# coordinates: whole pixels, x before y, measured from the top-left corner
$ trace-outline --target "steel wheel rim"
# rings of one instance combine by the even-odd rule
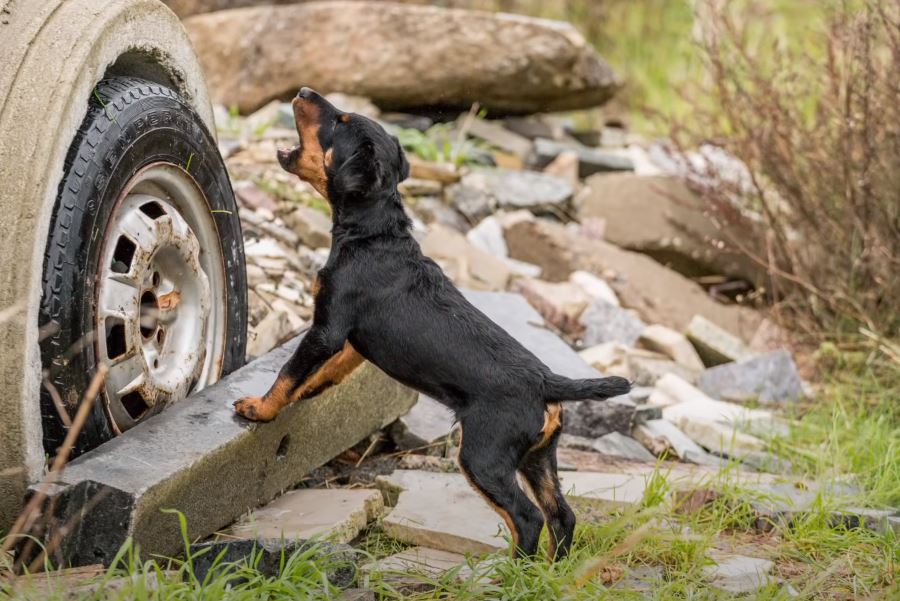
[[[97,361],[109,367],[103,390],[106,410],[117,435],[165,407],[218,380],[225,353],[226,321],[224,256],[214,220],[203,191],[183,168],[169,163],[154,163],[137,172],[120,194],[106,227],[97,275],[95,348]]]

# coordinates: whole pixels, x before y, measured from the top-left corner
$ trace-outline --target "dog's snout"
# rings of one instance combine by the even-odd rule
[[[315,92],[311,88],[303,86],[298,92],[297,97],[304,99],[310,99],[314,96]]]

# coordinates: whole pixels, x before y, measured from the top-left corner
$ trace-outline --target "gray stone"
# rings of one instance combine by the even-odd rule
[[[804,396],[803,386],[790,353],[785,350],[781,350],[733,363],[729,363],[710,368],[701,373],[697,381],[698,387],[713,398],[737,402],[758,401],[764,403],[775,403],[801,400]]]
[[[268,501],[297,482],[300,477],[409,411],[416,396],[367,363],[341,384],[320,395],[289,406],[272,423],[251,423],[236,415],[231,403],[244,395],[263,395],[298,343],[299,338],[240,369],[219,382],[130,429],[127,436],[118,437],[71,462],[49,496],[55,500],[56,516],[63,524],[78,514],[77,526],[61,541],[58,562],[75,565],[110,562],[129,535],[148,554],[174,555],[184,548],[177,517],[159,513],[163,509],[177,509],[185,515],[190,539],[202,538],[228,525],[248,509]]]
[[[513,170],[497,168],[474,170],[463,176],[460,183],[449,187],[447,193],[453,205],[474,222],[500,208],[511,210],[526,209],[534,211],[564,208],[571,198],[574,191],[572,185],[559,177],[539,172]]]
[[[624,435],[618,432],[612,432],[595,440],[592,445],[592,450],[608,455],[622,457],[639,461],[654,461],[655,457],[639,442],[632,438]]]
[[[594,301],[581,315],[581,321],[585,328],[583,343],[587,346],[592,346],[607,342],[616,342],[632,347],[646,326],[633,312],[603,301]]]
[[[579,176],[584,178],[600,172],[633,171],[634,166],[631,160],[622,156],[578,144],[574,144],[539,138],[534,141],[534,159],[536,164],[541,167],[546,166],[560,154],[568,150],[574,151],[578,154],[579,162]]]
[[[278,201],[272,194],[261,189],[254,183],[247,181],[240,181],[235,183],[233,187],[236,198],[242,206],[254,211],[260,209],[264,209],[274,213],[278,208]]]
[[[721,591],[733,594],[743,594],[755,592],[772,582],[771,572],[775,564],[770,560],[750,557],[741,555],[720,553],[710,553],[715,565],[703,567],[703,573],[710,581],[711,586]]]
[[[217,567],[227,563],[249,562],[251,557],[258,558],[258,563],[254,564],[254,569],[267,578],[274,578],[280,575],[282,566],[293,554],[312,552],[312,557],[320,559],[326,567],[325,573],[331,585],[341,588],[349,587],[356,579],[358,569],[357,556],[352,547],[342,544],[334,544],[317,541],[289,541],[278,539],[261,539],[259,540],[247,540],[208,542],[191,545],[190,550],[193,574],[199,582],[203,582],[209,573]],[[241,583],[241,578],[229,581],[234,585]]]
[[[333,489],[300,489],[288,492],[266,505],[251,512],[230,528],[228,534],[241,539],[303,540],[316,538],[338,543],[347,543],[356,538],[369,522],[381,516],[384,507],[382,494],[376,490],[331,488]]]
[[[468,122],[468,134],[485,141],[499,149],[524,159],[529,155],[532,149],[532,144],[530,140],[506,128],[499,122],[475,118]],[[466,120],[467,115],[463,115],[460,120],[460,127]]]
[[[423,394],[419,394],[417,402],[408,413],[396,421],[391,427],[391,436],[400,449],[414,449],[421,448],[448,437],[455,424],[455,418],[453,414],[447,407],[435,400]]]
[[[741,340],[700,315],[695,315],[690,322],[686,331],[686,335],[693,345],[707,366],[714,366],[726,363],[743,361],[751,358],[755,355]]]

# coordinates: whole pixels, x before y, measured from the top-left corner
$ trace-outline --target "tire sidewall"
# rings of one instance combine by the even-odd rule
[[[153,164],[166,163],[174,165],[188,172],[202,192],[217,229],[224,265],[226,339],[221,374],[225,375],[243,364],[246,341],[246,280],[240,224],[228,175],[214,140],[195,111],[172,91],[156,84],[129,79],[102,82],[97,87],[79,137],[74,141],[60,189],[48,246],[59,242],[55,225],[60,216],[71,220],[66,229],[67,245],[77,244],[66,253],[73,261],[72,268],[56,270],[64,279],[69,278],[70,299],[56,299],[69,305],[62,310],[56,344],[49,345],[52,352],[84,340],[79,352],[72,352],[69,361],[62,365],[56,364],[52,378],[68,407],[87,386],[97,367],[93,337],[97,321],[95,302],[107,227],[125,188],[140,171]],[[93,447],[114,436],[104,399],[97,400],[77,445],[77,452]],[[59,418],[44,407],[45,439],[47,443],[46,421]],[[55,358],[47,357],[42,343],[42,354],[46,368]],[[62,207],[82,208],[60,214]]]

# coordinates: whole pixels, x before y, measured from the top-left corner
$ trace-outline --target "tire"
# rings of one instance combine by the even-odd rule
[[[240,222],[227,172],[212,136],[192,107],[169,88],[142,79],[118,77],[100,81],[92,94],[86,116],[68,152],[50,226],[43,271],[43,291],[40,310],[41,354],[45,378],[40,398],[45,452],[54,456],[68,430],[49,390],[56,389],[66,412],[73,418],[80,400],[105,356],[98,349],[111,345],[108,320],[105,333],[98,325],[99,313],[97,295],[104,285],[102,278],[108,265],[100,266],[112,217],[120,210],[126,190],[148,170],[163,170],[200,194],[187,194],[194,204],[190,205],[219,243],[194,244],[193,255],[214,266],[198,278],[206,277],[208,313],[203,314],[203,324],[212,323],[205,315],[216,315],[215,328],[204,326],[203,332],[217,336],[209,348],[217,349],[196,360],[207,362],[216,354],[216,364],[203,365],[204,382],[193,380],[176,397],[209,384],[244,364],[247,324],[247,284]],[[110,409],[110,393],[105,388],[95,403],[72,451],[76,455],[91,449],[121,432]],[[171,204],[164,219],[187,219]],[[145,320],[143,292],[138,323],[142,335]],[[162,408],[161,404],[134,419],[142,419]],[[172,334],[179,328],[192,322],[177,319]],[[134,343],[122,334],[123,346]],[[218,259],[225,277],[219,277]],[[166,398],[167,404],[181,398]]]

